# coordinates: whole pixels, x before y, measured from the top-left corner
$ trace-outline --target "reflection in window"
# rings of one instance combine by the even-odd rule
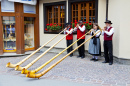
[[[16,39],[15,26],[15,17],[2,16],[4,17],[2,17],[3,29],[3,38],[4,48],[4,52],[15,52],[16,50]]]
[[[25,46],[25,50],[34,50],[34,18],[29,17],[25,17],[24,20],[24,34]]]

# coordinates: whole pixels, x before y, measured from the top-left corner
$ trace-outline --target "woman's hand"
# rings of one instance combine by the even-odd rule
[[[95,32],[95,30],[93,29],[90,30],[93,32]]]

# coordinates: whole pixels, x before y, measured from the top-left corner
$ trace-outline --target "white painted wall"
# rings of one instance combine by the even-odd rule
[[[118,8],[120,11],[120,36],[119,40],[120,38],[119,43],[119,58],[123,58],[130,59],[130,40],[129,36],[130,32],[130,12],[129,11],[130,7],[129,2],[130,4],[130,0],[120,0],[120,9]]]

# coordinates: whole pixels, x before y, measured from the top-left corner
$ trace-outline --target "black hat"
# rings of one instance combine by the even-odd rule
[[[83,23],[83,21],[81,20],[79,20],[78,23]]]
[[[66,28],[69,24],[70,26],[70,23],[66,23]]]
[[[109,20],[108,20],[105,22],[103,23],[107,23],[111,24],[113,23]]]

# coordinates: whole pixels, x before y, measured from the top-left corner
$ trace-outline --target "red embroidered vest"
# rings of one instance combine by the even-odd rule
[[[86,28],[84,32],[80,31],[79,27],[77,30],[77,39],[80,39],[78,38],[85,39],[85,36],[83,38],[80,38],[84,35],[85,35],[86,30]],[[84,25],[81,26],[81,27],[82,28]]]
[[[72,34],[70,34],[66,36],[66,40],[73,40],[73,31]],[[72,28],[69,29],[69,30],[70,31]],[[66,34],[67,34],[67,33],[66,32]]]
[[[111,41],[113,37],[113,33],[111,36],[108,36],[105,32],[104,35],[104,40],[107,41]],[[111,26],[108,30],[108,33],[112,28]],[[107,28],[106,29],[107,31]]]

